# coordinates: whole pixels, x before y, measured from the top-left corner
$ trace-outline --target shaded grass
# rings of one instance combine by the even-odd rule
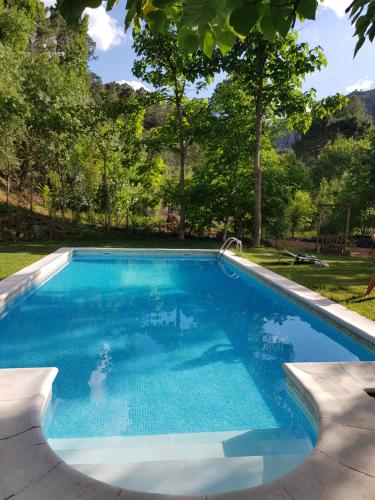
[[[371,275],[375,270],[375,262],[351,257],[322,256],[329,264],[330,268],[319,268],[306,264],[289,266],[290,259],[283,257],[273,249],[266,248],[244,249],[245,257],[311,289],[375,321],[375,293],[367,299],[363,295]],[[182,242],[175,237],[142,237],[134,235],[128,239],[114,242],[104,240],[90,241],[31,242],[19,243],[0,243],[0,280],[63,246],[86,246],[143,248],[217,248],[221,245],[218,241],[198,240],[186,240]]]

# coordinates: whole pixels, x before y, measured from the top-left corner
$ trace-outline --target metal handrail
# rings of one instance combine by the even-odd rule
[[[240,253],[242,252],[242,241],[237,238],[233,237],[230,237],[225,241],[219,250],[217,256],[218,259],[221,259],[225,252],[229,247],[231,244],[235,244],[237,252]]]

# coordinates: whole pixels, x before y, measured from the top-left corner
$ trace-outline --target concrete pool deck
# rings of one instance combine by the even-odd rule
[[[319,429],[319,437],[316,447],[303,463],[286,475],[257,487],[220,494],[194,495],[198,500],[262,500],[303,500],[372,500],[375,496],[375,399],[366,392],[375,393],[375,362],[295,363],[285,365],[288,384],[313,416]],[[141,500],[153,499],[158,500],[193,498],[190,496],[180,496],[135,492],[108,485],[82,474],[65,463],[49,446],[42,429],[42,417],[51,395],[53,381],[57,374],[57,368],[0,369],[0,499],[48,500],[71,499],[110,499],[115,498]],[[229,254],[226,258],[325,318],[342,326],[353,336],[375,345],[375,323],[303,287],[245,259]],[[0,283],[0,310],[22,292],[44,280],[68,263],[74,251],[113,253],[168,253],[212,255],[216,252],[200,250],[82,249],[61,249],[13,275]]]
[[[196,495],[192,497],[201,500],[300,500],[373,500],[375,488],[375,399],[365,392],[375,388],[375,362],[349,362],[345,363],[299,363],[285,365],[288,382],[314,414],[319,428],[319,440],[314,450],[304,462],[285,476],[257,487],[222,494]],[[53,381],[57,373],[56,368],[37,368],[33,369],[0,369],[0,498],[7,500],[13,498],[20,500],[106,499],[160,500],[192,498],[191,496],[169,496],[157,494],[136,492],[110,486],[84,475],[67,465],[49,446],[43,433],[41,421],[44,410],[49,401]]]

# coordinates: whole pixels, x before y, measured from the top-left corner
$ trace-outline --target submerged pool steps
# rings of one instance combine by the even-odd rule
[[[52,439],[48,442],[62,459],[82,472],[103,481],[125,488],[146,491],[169,493],[192,493],[207,492],[215,492],[233,488],[246,488],[280,475],[280,470],[288,471],[302,460],[311,449],[311,443],[306,437],[299,438],[287,429],[267,429],[247,431],[180,434],[79,439]],[[287,450],[287,454],[281,454],[279,450]],[[285,446],[280,446],[281,441],[285,441]],[[150,485],[145,484],[145,476]]]
[[[136,462],[119,465],[115,464],[83,464],[75,466],[79,471],[101,481],[130,490],[174,495],[207,494],[246,488],[258,485],[262,481],[274,480],[275,474],[286,473],[300,462],[302,457],[294,455],[289,457],[272,457],[266,461],[261,457],[239,457],[208,459],[145,462]]]

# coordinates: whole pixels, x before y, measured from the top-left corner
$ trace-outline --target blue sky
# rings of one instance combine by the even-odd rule
[[[353,29],[344,11],[350,0],[325,0],[324,5],[319,8],[316,21],[308,21],[298,28],[300,41],[307,41],[311,47],[319,44],[323,49],[328,61],[328,66],[320,72],[307,77],[304,85],[306,89],[313,87],[317,90],[318,97],[323,97],[339,92],[344,94],[356,89],[365,90],[375,87],[375,44],[366,43],[353,60],[355,41],[352,36]],[[91,63],[91,69],[100,76],[104,82],[115,81],[136,81],[131,71],[135,55],[132,49],[131,34],[124,34],[123,25],[125,0],[121,0],[109,15],[102,8],[94,10],[89,9],[91,35],[97,43],[96,55],[97,59]],[[200,95],[208,95],[213,91],[213,84]],[[55,0],[43,0],[45,4],[52,4]]]

